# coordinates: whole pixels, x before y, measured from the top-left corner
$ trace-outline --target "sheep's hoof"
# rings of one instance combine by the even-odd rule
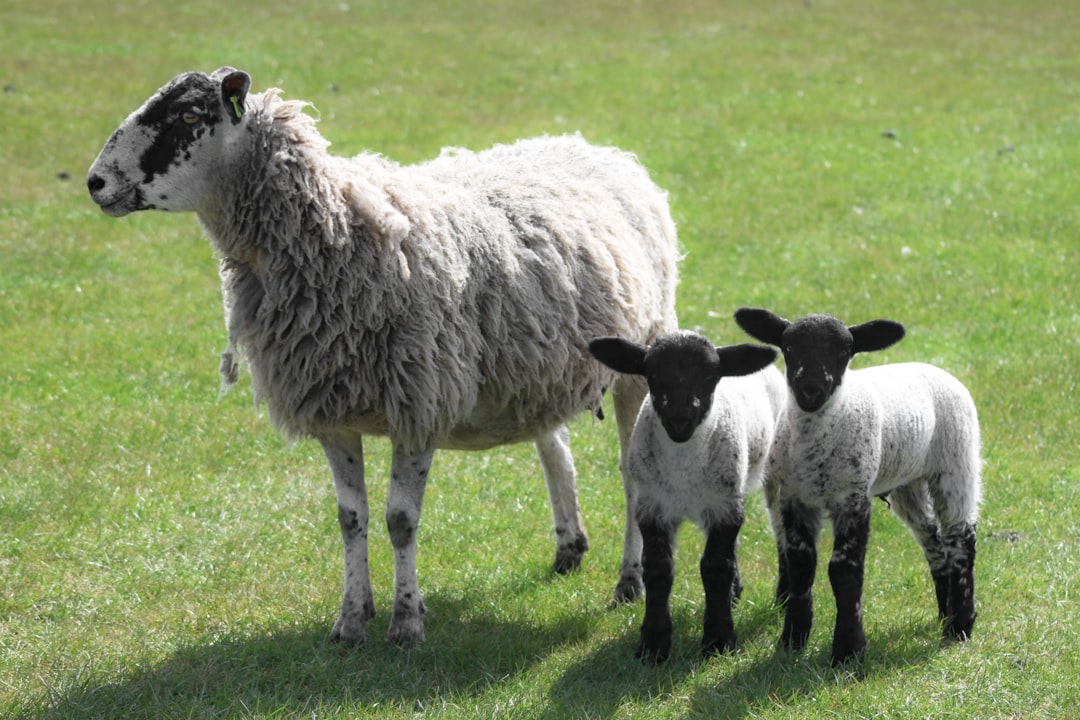
[[[348,647],[358,647],[363,646],[366,642],[366,635],[364,627],[348,627],[346,623],[339,617],[328,636],[327,640],[332,643],[339,643]]]
[[[584,554],[588,550],[589,546],[587,537],[581,533],[568,543],[561,544],[557,548],[553,568],[555,573],[563,575],[576,571],[580,567]]]
[[[423,619],[426,609],[422,600],[415,606],[411,605],[407,602],[401,601],[395,603],[388,630],[387,639],[389,643],[400,646],[407,646],[425,642]]]
[[[616,604],[631,603],[644,594],[644,585],[640,575],[622,575],[615,588],[613,599]]]

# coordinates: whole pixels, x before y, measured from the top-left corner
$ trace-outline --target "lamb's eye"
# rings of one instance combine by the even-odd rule
[[[181,114],[181,118],[184,123],[188,125],[193,125],[197,124],[201,121],[201,117],[197,114],[193,112],[188,111]]]

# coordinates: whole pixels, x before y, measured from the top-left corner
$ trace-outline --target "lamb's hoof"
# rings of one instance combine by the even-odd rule
[[[732,633],[728,635],[712,638],[703,638],[702,643],[702,655],[707,658],[715,655],[731,653],[735,651],[736,647],[736,635]]]
[[[971,618],[962,621],[955,619],[947,619],[943,627],[943,638],[946,640],[953,640],[961,642],[967,641],[971,636],[975,619],[974,613]]]
[[[831,654],[831,664],[834,668],[852,661],[861,662],[864,656],[867,643],[864,633],[860,631],[847,637],[834,638]]]
[[[643,632],[634,652],[635,657],[639,658],[643,663],[651,665],[659,665],[666,661],[670,655],[672,641],[670,631],[667,635],[647,633]]]
[[[831,658],[831,665],[834,669],[850,662],[861,663],[864,657],[865,651],[865,643],[862,647],[841,649],[833,648]]]

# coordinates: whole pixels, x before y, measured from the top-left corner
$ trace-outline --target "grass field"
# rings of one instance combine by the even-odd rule
[[[1054,0],[732,2],[728,0],[432,2],[174,3],[10,1],[0,7],[0,591],[0,716],[7,718],[693,718],[1080,718],[1078,376],[1080,372],[1080,100],[1079,7]],[[888,316],[909,327],[903,343],[861,363],[918,359],[942,365],[968,384],[981,411],[986,493],[976,563],[979,619],[969,644],[940,644],[930,580],[914,540],[881,503],[875,507],[864,597],[869,652],[860,666],[830,670],[831,592],[819,568],[816,631],[800,657],[776,650],[782,619],[771,606],[775,554],[759,497],[752,500],[740,550],[746,592],[735,614],[740,651],[703,662],[697,652],[703,599],[697,574],[700,534],[683,527],[673,604],[676,627],[673,658],[657,669],[631,657],[643,605],[608,606],[618,569],[622,511],[614,424],[583,417],[573,425],[581,498],[593,546],[580,573],[551,576],[554,541],[544,485],[530,446],[436,456],[420,534],[420,576],[427,603],[427,644],[406,651],[384,643],[392,590],[392,556],[385,528],[372,523],[372,569],[379,609],[365,648],[347,649],[324,642],[340,603],[341,553],[332,483],[315,443],[285,444],[251,403],[248,379],[219,400],[217,355],[225,346],[215,257],[192,216],[143,213],[120,221],[101,215],[85,193],[85,170],[118,122],[175,73],[228,64],[249,71],[256,89],[275,86],[318,107],[321,129],[341,155],[375,149],[403,163],[425,159],[447,144],[477,148],[533,134],[574,132],[636,152],[669,193],[686,255],[679,295],[680,320],[722,343],[742,341],[730,313],[741,304],[764,305],[789,317],[824,310],[853,323]],[[385,501],[390,448],[377,438],[366,446],[374,518]]]

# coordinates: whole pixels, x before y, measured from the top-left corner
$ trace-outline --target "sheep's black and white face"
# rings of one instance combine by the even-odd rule
[[[229,131],[242,120],[244,100],[250,81],[247,75],[229,68],[222,68],[211,76],[201,73],[184,73],[173,79],[127,118],[111,136],[88,172],[87,183],[92,198],[106,214],[117,217],[139,210],[191,211],[200,209],[215,192],[215,179]]]
[[[743,345],[719,348],[697,333],[682,331],[661,335],[652,346],[647,347],[618,338],[601,338],[590,342],[589,349],[598,360],[619,372],[642,375],[646,378],[653,408],[669,438],[676,443],[687,442],[711,411],[715,388],[722,377],[747,375],[758,371],[775,361],[776,351],[761,346]]]
[[[783,334],[780,346],[785,359],[788,385],[799,407],[806,412],[814,412],[822,408],[841,384],[853,353],[853,336],[847,327],[837,319],[827,315],[809,315],[790,324]]]
[[[708,340],[698,335],[686,334],[669,334],[660,337],[644,357],[645,374],[654,409],[670,439],[677,444],[688,441],[711,409],[714,390],[721,377],[715,348]]]
[[[849,327],[833,316],[821,314],[807,315],[794,322],[790,322],[766,310],[755,308],[740,308],[735,315],[736,322],[752,337],[781,348],[785,360],[788,386],[798,406],[806,412],[815,412],[822,409],[834,396],[842,381],[851,359],[857,353],[884,349],[899,341],[906,334],[902,324],[888,320],[877,320]]]

